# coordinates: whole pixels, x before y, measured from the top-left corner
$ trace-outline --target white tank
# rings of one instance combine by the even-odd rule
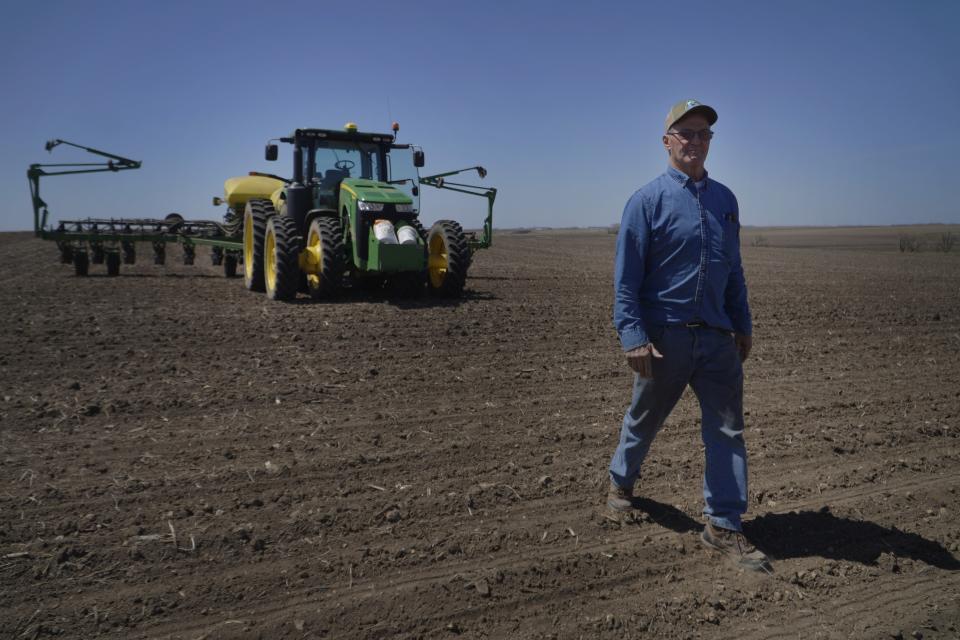
[[[373,229],[378,242],[385,244],[397,244],[398,241],[394,226],[389,220],[379,219],[374,221]]]
[[[404,245],[409,244],[416,244],[417,242],[418,233],[414,227],[409,225],[399,227],[397,231],[397,236],[399,243]]]

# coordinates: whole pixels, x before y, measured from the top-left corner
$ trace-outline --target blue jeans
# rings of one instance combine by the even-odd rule
[[[699,401],[702,417],[701,431],[705,449],[705,469],[703,483],[705,507],[703,513],[715,526],[740,531],[741,517],[747,509],[747,463],[743,432],[743,371],[734,340],[730,334],[709,328],[690,328],[682,326],[651,328],[650,337],[663,359],[653,358],[653,378],[635,377],[632,402],[623,419],[620,441],[611,461],[609,471],[612,482],[623,487],[631,487],[639,476],[642,464],[657,433],[689,384]]]

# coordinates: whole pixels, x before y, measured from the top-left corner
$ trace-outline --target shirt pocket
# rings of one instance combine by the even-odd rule
[[[735,260],[739,253],[739,238],[740,226],[737,213],[724,213],[721,218],[723,253],[727,260],[731,262]]]

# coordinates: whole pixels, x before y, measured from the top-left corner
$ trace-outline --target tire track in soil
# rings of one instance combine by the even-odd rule
[[[542,550],[531,557],[529,550],[501,556],[495,559],[479,558],[460,562],[453,566],[422,569],[413,568],[402,571],[403,578],[391,580],[388,576],[378,576],[374,579],[353,581],[351,587],[327,587],[322,598],[302,595],[316,587],[303,588],[300,594],[290,593],[260,601],[257,608],[247,609],[259,619],[269,617],[280,619],[288,618],[285,612],[301,609],[312,604],[322,602],[326,608],[341,608],[350,605],[362,610],[363,603],[382,596],[384,592],[416,591],[419,587],[447,582],[459,575],[472,575],[545,563],[575,555],[579,557],[596,555],[617,548],[619,552],[643,550],[644,546],[640,541],[644,535],[656,543],[682,535],[655,525],[648,525],[644,529],[611,534],[607,540],[578,544],[573,550],[567,547]],[[867,496],[885,493],[892,489],[905,491],[956,485],[960,477],[959,473],[910,479],[894,486],[849,489],[834,495],[829,502],[831,506],[847,505]],[[692,557],[679,565],[675,556],[663,561],[643,564],[644,569],[656,573],[664,573],[670,569],[682,574],[686,566],[700,561]],[[803,500],[785,505],[781,509],[764,514],[783,514],[825,506],[821,500]],[[158,627],[160,634],[197,633],[210,629],[209,624]],[[579,589],[568,589],[556,595],[542,594],[540,601],[546,603],[570,594],[605,586],[603,581],[588,584]],[[442,621],[453,620],[469,611],[473,615],[472,607],[436,619]],[[614,578],[611,585],[621,585],[636,579],[636,575]],[[243,570],[230,577],[250,576],[249,570]],[[265,573],[275,573],[280,564],[264,569]],[[548,505],[550,513],[556,511],[555,505]],[[503,601],[497,601],[496,607],[504,606]],[[960,585],[960,573],[955,582]],[[522,602],[515,602],[516,607],[522,606]]]
[[[852,593],[846,594],[842,602],[816,608],[809,615],[798,612],[783,620],[776,630],[770,628],[747,630],[743,640],[782,640],[815,637],[815,632],[824,627],[823,623],[810,619],[818,616],[833,620],[861,620],[879,611],[921,611],[921,605],[943,598],[943,584],[931,583],[923,574],[909,578],[896,580],[892,584],[882,585],[871,583],[851,589]],[[907,618],[892,626],[905,631],[912,626],[919,626],[914,622],[918,618]],[[940,578],[954,588],[960,587],[960,575],[954,574]],[[885,628],[886,633],[874,631],[869,637],[893,637],[893,632]]]

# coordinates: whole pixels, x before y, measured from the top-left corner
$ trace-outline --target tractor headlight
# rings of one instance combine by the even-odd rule
[[[413,204],[396,204],[395,207],[397,213],[413,213],[414,211]]]
[[[358,204],[359,210],[364,211],[379,212],[383,210],[384,204],[380,203],[361,201]]]

